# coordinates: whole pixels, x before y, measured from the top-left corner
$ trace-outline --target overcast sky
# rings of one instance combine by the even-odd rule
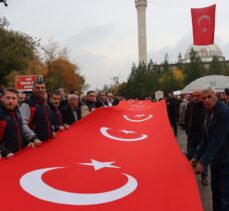
[[[10,28],[24,32],[34,37],[41,38],[43,44],[46,44],[51,39],[56,42],[62,47],[67,47],[70,51],[71,60],[80,67],[80,72],[86,77],[86,81],[90,86],[91,89],[98,88],[102,88],[104,84],[111,84],[113,76],[118,76],[120,82],[127,80],[133,62],[138,63],[137,15],[135,5],[135,0],[7,0],[9,5],[6,9],[1,3],[0,8],[0,16],[5,15],[10,22]],[[147,44],[148,58],[158,63],[162,62],[167,51],[169,55],[169,62],[176,62],[180,51],[183,56],[188,46],[192,43],[191,8],[205,7],[213,4],[217,4],[216,18],[215,43],[219,45],[227,59],[229,59],[229,0],[148,0],[148,5],[146,14],[147,22]]]

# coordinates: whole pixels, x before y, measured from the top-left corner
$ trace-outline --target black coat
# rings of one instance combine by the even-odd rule
[[[52,136],[53,130],[51,124],[51,115],[50,108],[46,101],[42,99],[39,99],[33,96],[32,96],[25,102],[29,105],[30,109],[30,120],[29,125],[30,127],[34,132],[37,136],[37,138],[43,141],[47,140]]]
[[[63,120],[62,115],[60,109],[56,109],[54,106],[50,105],[51,116],[51,120],[52,126],[54,130],[54,132],[58,131],[60,126],[63,126]]]
[[[5,156],[10,153],[14,153],[24,148],[28,143],[26,143],[24,137],[23,138],[22,119],[20,113],[18,109],[16,109],[13,111],[7,111],[2,104],[1,106],[0,104],[0,149],[3,156]]]
[[[70,125],[74,123],[75,121],[76,123],[72,109],[70,106],[71,105],[67,105],[62,111],[62,115],[64,124],[66,124]],[[81,109],[79,106],[76,111],[78,119],[79,121],[81,118]]]
[[[204,122],[203,133],[204,135],[200,145],[195,156],[196,159],[200,161],[203,165],[207,166],[210,162],[212,166],[213,165],[225,164],[229,164],[229,108],[223,103],[219,101],[218,101],[215,106],[214,110],[211,114],[206,112],[206,114]]]
[[[187,105],[187,109],[185,113],[185,127],[187,135],[188,135],[189,137],[192,132],[197,132],[201,133],[202,131],[205,114],[206,110],[202,102],[198,103],[191,102]]]

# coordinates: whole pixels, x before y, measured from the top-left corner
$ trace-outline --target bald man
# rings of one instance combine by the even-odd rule
[[[199,88],[195,88],[192,94],[192,101],[188,104],[187,109],[185,116],[185,127],[187,135],[187,156],[190,161],[194,156],[201,141],[202,137],[202,130],[204,119],[205,112],[206,110],[202,102],[202,90]],[[207,176],[208,176],[207,171],[207,166],[205,170],[201,175],[201,181],[203,185],[208,185],[208,181]]]

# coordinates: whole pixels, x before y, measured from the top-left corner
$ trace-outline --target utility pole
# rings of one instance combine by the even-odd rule
[[[119,77],[117,76],[115,76],[110,79],[113,80],[115,85],[119,84]]]

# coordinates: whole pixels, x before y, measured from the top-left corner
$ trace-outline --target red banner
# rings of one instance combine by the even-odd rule
[[[215,21],[215,17],[216,5],[211,5],[213,6],[202,8],[192,8],[191,11],[192,15],[193,35],[193,39],[194,45],[209,45],[214,44]]]
[[[16,76],[15,79],[15,88],[19,91],[32,91],[32,87],[34,82],[35,81],[39,78],[42,78],[42,76],[38,75],[26,75],[24,76]]]
[[[59,132],[56,138],[45,143],[39,148],[24,150],[11,159],[0,161],[1,177],[0,183],[1,191],[1,210],[16,211],[20,210],[27,211],[55,211],[59,210],[64,211],[128,211],[132,210],[151,211],[203,211],[193,171],[188,161],[180,150],[169,124],[166,109],[165,102],[153,103],[149,101],[131,101],[122,103],[118,106],[98,109],[63,132]]]

